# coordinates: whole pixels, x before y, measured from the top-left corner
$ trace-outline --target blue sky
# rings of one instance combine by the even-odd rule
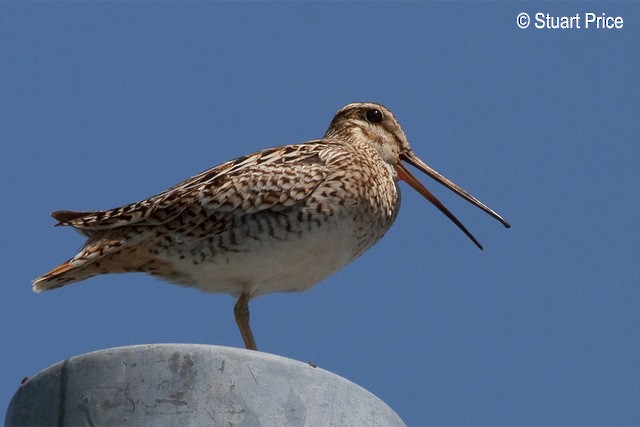
[[[21,379],[65,358],[90,351],[129,344],[172,342],[243,346],[232,315],[234,299],[174,286],[140,274],[97,277],[47,294],[32,294],[30,281],[75,253],[84,240],[70,229],[52,227],[51,211],[105,209],[142,199],[221,162],[256,150],[321,137],[337,109],[352,101],[378,101],[394,111],[418,156],[511,221],[510,230],[427,178],[419,177],[486,247],[480,252],[454,225],[410,188],[403,184],[403,205],[395,225],[380,243],[354,263],[305,293],[268,295],[251,302],[253,330],[260,350],[314,363],[358,383],[389,403],[408,424],[640,424],[640,265],[639,261],[640,163],[640,4],[632,2],[278,3],[60,3],[0,3],[0,209],[4,221],[0,257],[3,296],[0,300],[1,408],[5,408]],[[623,29],[518,29],[515,18],[521,12],[569,16],[591,12],[624,17]]]

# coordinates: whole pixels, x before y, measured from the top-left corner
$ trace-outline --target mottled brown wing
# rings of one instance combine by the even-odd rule
[[[52,217],[60,222],[55,225],[69,225],[88,235],[119,227],[161,225],[178,218],[184,213],[193,220],[192,216],[195,210],[204,218],[208,215],[230,213],[239,209],[248,214],[270,209],[275,210],[283,210],[305,199],[324,181],[329,171],[321,156],[327,144],[320,141],[313,141],[309,143],[279,147],[259,152],[230,161],[201,173],[157,195],[145,200],[106,211],[85,212],[57,211],[52,213]]]

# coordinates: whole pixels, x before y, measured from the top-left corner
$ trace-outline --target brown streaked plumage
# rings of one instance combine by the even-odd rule
[[[496,213],[422,162],[413,152],[398,122],[388,109],[375,103],[352,103],[339,110],[322,139],[263,150],[222,164],[193,177],[159,194],[142,201],[110,210],[90,212],[58,211],[51,213],[58,225],[72,226],[89,238],[84,247],[77,255],[34,281],[33,288],[36,292],[53,289],[100,274],[131,272],[145,272],[177,284],[196,287],[205,291],[227,293],[238,297],[234,313],[246,347],[255,350],[256,346],[249,324],[248,304],[251,298],[270,292],[305,290],[351,262],[377,242],[393,224],[400,204],[399,180],[404,180],[443,212],[480,248],[480,244],[457,219],[416,179],[401,161],[416,167],[509,227],[508,223]]]

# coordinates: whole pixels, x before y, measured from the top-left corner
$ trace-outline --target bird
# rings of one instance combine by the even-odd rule
[[[404,181],[442,212],[481,250],[483,246],[452,213],[412,174],[407,165],[414,167],[479,208],[509,228],[510,224],[494,211],[425,163],[414,153],[401,126],[389,109],[377,103],[356,101],[345,106],[336,113],[323,138],[265,149],[218,165],[147,199],[112,209],[95,211],[56,210],[50,215],[57,221],[56,226],[69,226],[87,237],[85,245],[75,256],[33,281],[34,292],[48,291],[101,274],[143,272],[178,285],[198,288],[204,292],[225,293],[235,297],[234,316],[246,349],[257,350],[249,319],[249,301],[267,293],[304,291],[346,266],[378,242],[394,223],[400,207],[400,182]]]

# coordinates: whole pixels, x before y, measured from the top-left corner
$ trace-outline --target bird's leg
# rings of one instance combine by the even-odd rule
[[[250,350],[257,350],[254,338],[249,323],[249,306],[248,308],[249,297],[248,293],[243,292],[240,296],[234,307],[234,313],[236,321],[245,344],[246,348]]]

